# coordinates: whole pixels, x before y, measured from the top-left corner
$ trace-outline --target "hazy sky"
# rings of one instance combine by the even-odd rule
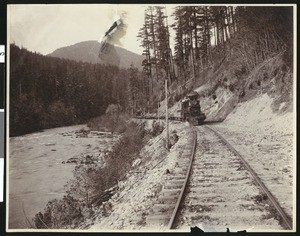
[[[9,41],[26,48],[31,51],[35,51],[45,55],[52,52],[58,48],[75,44],[79,42],[90,40],[100,40],[104,34],[112,24],[116,20],[120,17],[122,13],[127,12],[125,22],[127,25],[127,31],[125,36],[121,39],[122,47],[134,52],[141,54],[142,50],[136,36],[144,21],[144,10],[148,5],[101,4],[97,4],[49,5],[44,4],[42,5],[9,5],[8,12],[8,30]],[[167,14],[170,16],[175,5],[167,5]],[[168,22],[172,22],[171,17]]]

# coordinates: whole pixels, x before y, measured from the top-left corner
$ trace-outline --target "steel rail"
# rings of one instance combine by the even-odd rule
[[[283,221],[286,228],[292,230],[292,220],[285,212],[279,204],[276,199],[264,184],[251,167],[242,156],[225,138],[217,131],[211,127],[210,127],[206,125],[203,127],[205,127],[215,133],[229,148],[234,154],[238,156],[243,163],[244,167],[249,171],[253,178],[255,182],[263,193],[267,196],[272,204],[279,214]]]
[[[183,185],[181,189],[180,194],[177,201],[174,209],[169,222],[168,225],[168,229],[172,229],[174,225],[177,214],[178,212],[180,204],[181,205],[186,188],[190,175],[194,158],[195,154],[196,147],[197,141],[197,132],[194,128],[195,132],[195,134],[192,153],[191,158],[187,172]]]

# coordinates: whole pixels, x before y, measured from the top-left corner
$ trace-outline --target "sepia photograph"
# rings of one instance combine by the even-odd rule
[[[273,4],[265,5],[241,4],[7,4],[7,43],[6,164],[6,231],[11,232],[191,232],[296,232],[296,4]]]

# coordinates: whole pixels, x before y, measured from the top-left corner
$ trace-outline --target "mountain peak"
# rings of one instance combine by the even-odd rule
[[[87,62],[95,64],[99,63],[102,64],[106,64],[118,66],[122,68],[129,68],[131,64],[132,64],[140,70],[142,69],[141,63],[142,65],[143,56],[132,52],[128,50],[114,45],[108,44],[106,46],[105,51],[101,54],[101,58],[99,58],[100,43],[97,41],[83,41],[85,42],[80,42],[73,45],[60,48],[47,55],[49,56],[67,59],[84,62]]]

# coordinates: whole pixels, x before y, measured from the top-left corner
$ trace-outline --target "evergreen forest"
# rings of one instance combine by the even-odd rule
[[[119,104],[123,112],[130,112],[130,93],[134,96],[137,91],[142,91],[141,84],[138,80],[138,70],[133,67],[126,69],[121,69],[115,66],[77,62],[70,60],[44,56],[30,51],[11,44],[10,53],[10,136],[14,136],[37,131],[48,128],[84,123],[90,119],[104,114],[109,104]]]

